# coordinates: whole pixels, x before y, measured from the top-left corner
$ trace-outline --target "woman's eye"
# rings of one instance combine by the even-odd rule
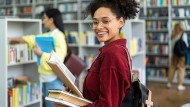
[[[103,24],[107,24],[111,21],[105,20],[103,20],[102,22]]]
[[[98,21],[93,21],[93,25],[97,25],[98,23]]]

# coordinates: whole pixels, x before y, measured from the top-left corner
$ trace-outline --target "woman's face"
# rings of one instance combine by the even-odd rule
[[[104,42],[106,44],[111,42],[120,38],[119,36],[119,32],[120,28],[124,25],[124,21],[123,18],[117,19],[113,12],[112,12],[110,8],[101,7],[97,9],[94,14],[93,19],[93,25],[92,25],[94,32],[96,36],[100,42]]]
[[[43,23],[45,27],[45,28],[49,29],[52,24],[52,18],[49,18],[45,13],[44,16]]]

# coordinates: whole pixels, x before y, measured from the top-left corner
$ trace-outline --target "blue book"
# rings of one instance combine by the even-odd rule
[[[53,36],[36,36],[35,39],[36,43],[40,48],[42,52],[51,53],[52,50],[56,50],[54,49],[55,47],[54,40]],[[39,67],[40,63],[40,59],[41,57],[37,55],[37,64]]]

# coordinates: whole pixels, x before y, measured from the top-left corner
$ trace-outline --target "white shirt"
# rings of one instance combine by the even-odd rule
[[[50,82],[56,79],[57,77],[57,75],[55,74],[50,74],[52,75],[46,74],[40,74],[40,78],[39,76],[41,82]],[[59,29],[55,29],[49,33],[51,34],[49,35],[54,36],[54,34],[60,32],[60,30]]]

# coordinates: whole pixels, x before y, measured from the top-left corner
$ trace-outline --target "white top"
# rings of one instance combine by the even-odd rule
[[[55,74],[50,74],[52,75],[48,74],[40,74],[40,78],[39,76],[41,82],[49,82],[54,81],[57,77],[57,75]],[[60,30],[59,29],[55,29],[49,33],[51,34],[49,35],[54,36],[54,34],[60,32]]]

